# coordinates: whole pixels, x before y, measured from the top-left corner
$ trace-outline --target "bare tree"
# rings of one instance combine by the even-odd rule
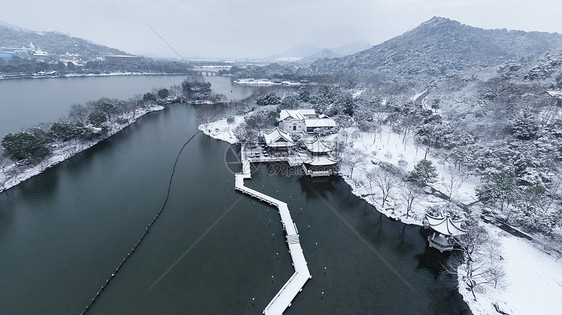
[[[198,123],[203,124],[205,128],[208,132],[209,131],[208,126],[208,124],[214,120],[216,116],[216,111],[215,111],[213,106],[211,105],[200,105],[197,109],[196,114]]]
[[[405,183],[405,185],[402,189],[400,194],[403,202],[406,208],[406,218],[409,218],[414,202],[421,196],[423,192],[420,188],[419,186],[409,183]]]
[[[372,136],[373,134],[373,140],[372,145],[375,145],[377,137],[379,137],[382,131],[382,129],[380,123],[375,125],[374,125],[371,130]]]
[[[88,115],[89,115],[91,111],[87,107],[80,104],[73,104],[70,109],[68,113],[68,117],[71,121],[79,123],[84,124],[86,123],[88,119]]]
[[[459,190],[462,186],[464,182],[464,176],[458,172],[454,166],[450,165],[448,168],[448,176],[443,175],[441,178],[441,182],[444,188],[447,195],[449,201],[451,201],[457,194]]]
[[[381,191],[382,195],[381,206],[384,207],[386,203],[391,192],[397,187],[400,182],[398,178],[394,175],[380,168],[376,173],[373,179],[374,183]]]
[[[562,186],[562,174],[559,170],[554,177],[553,175],[553,179],[552,181],[548,186],[548,197],[544,205],[544,208],[549,209],[551,209],[551,207],[555,202],[555,201],[560,199],[560,189]]]
[[[375,178],[377,177],[377,170],[373,169],[369,169],[365,174],[365,176],[369,185],[370,190],[372,191],[373,187],[373,183],[375,182]]]
[[[467,290],[471,292],[475,301],[477,300],[475,290],[483,286],[490,286],[495,288],[500,285],[505,277],[505,274],[501,265],[501,253],[499,243],[488,235],[484,228],[477,226],[473,226],[468,228],[468,232],[457,239],[459,245],[461,249],[461,255],[452,256],[449,260],[446,267],[447,272],[461,277],[459,285],[466,285]]]
[[[347,152],[344,162],[344,163],[350,167],[350,179],[354,178],[353,177],[353,174],[355,167],[363,161],[363,155],[360,151],[355,149],[352,149]]]
[[[128,112],[128,113],[132,114],[132,115],[129,120],[129,122],[134,121],[137,117],[137,111],[141,106],[139,105],[143,102],[139,100],[134,98],[130,98],[124,105],[124,111]]]

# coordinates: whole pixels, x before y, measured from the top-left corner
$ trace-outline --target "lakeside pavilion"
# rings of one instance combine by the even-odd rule
[[[313,141],[304,141],[304,144],[309,154],[309,159],[305,160],[302,167],[306,175],[313,177],[325,176],[329,176],[337,173],[336,165],[339,161],[332,154],[335,148],[334,144],[321,140],[318,138]]]
[[[455,238],[466,233],[466,230],[461,227],[462,222],[460,221],[453,220],[450,215],[441,213],[439,216],[433,216],[427,213],[424,222],[424,227],[430,228],[434,231],[428,238],[429,246],[437,249],[441,252],[450,251],[454,248]]]

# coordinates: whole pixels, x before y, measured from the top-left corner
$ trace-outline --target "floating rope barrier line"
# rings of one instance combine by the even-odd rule
[[[153,225],[155,223],[162,213],[167,204],[171,190],[172,182],[176,169],[177,164],[180,156],[187,145],[200,131],[197,131],[185,142],[179,151],[176,157],[171,173],[168,184],[166,195],[161,207],[159,211],[152,220],[146,227],[144,232],[137,242],[127,254],[120,263],[115,270],[105,282],[89,303],[81,313],[82,315],[88,312],[93,305],[96,301],[101,295],[101,294],[111,282],[126,262],[132,255],[145,238]]]

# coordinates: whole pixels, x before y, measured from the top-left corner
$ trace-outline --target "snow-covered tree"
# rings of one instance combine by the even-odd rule
[[[297,95],[293,94],[292,94],[283,98],[279,106],[280,109],[294,109],[299,107],[300,103]]]
[[[107,117],[103,112],[99,111],[95,111],[91,112],[88,117],[88,121],[92,126],[100,128],[106,126],[107,118]]]
[[[413,170],[408,174],[407,180],[415,183],[420,186],[424,186],[435,182],[438,174],[435,167],[433,166],[431,161],[426,159],[421,160],[415,165]]]
[[[277,94],[272,92],[273,93],[269,93],[259,96],[256,100],[256,104],[261,105],[277,105],[281,103],[281,99]]]
[[[515,208],[518,215],[514,218],[522,225],[533,230],[550,233],[554,227],[560,223],[561,215],[561,210],[553,211],[550,208],[549,199],[547,195],[547,190],[543,187],[539,185],[524,188],[519,190],[519,197],[516,201]]]
[[[536,119],[534,114],[528,111],[525,111],[518,114],[514,119],[509,122],[509,124],[511,131],[516,138],[520,140],[529,140],[533,139],[537,136],[539,129],[539,125]]]
[[[270,111],[263,110],[259,110],[245,117],[245,120],[247,127],[257,130],[258,133],[264,129],[270,129],[274,127],[277,121],[277,119],[279,114],[276,110]]]
[[[30,133],[26,132],[22,132],[14,134],[10,133],[2,138],[1,144],[4,150],[3,155],[13,161],[18,161],[23,159],[36,161],[41,159],[50,154],[50,149],[43,141]]]
[[[257,130],[253,128],[249,128],[246,123],[247,122],[242,122],[241,124],[237,126],[233,133],[239,141],[239,142],[244,143],[257,143],[259,134],[258,134]]]
[[[297,96],[298,100],[304,102],[309,102],[310,100],[310,92],[308,88],[304,86],[301,86],[298,91]]]
[[[477,188],[476,192],[479,199],[484,203],[490,205],[499,206],[501,211],[503,212],[505,206],[512,204],[515,199],[517,191],[516,177],[513,173],[507,172],[501,172],[487,177],[485,181]]]

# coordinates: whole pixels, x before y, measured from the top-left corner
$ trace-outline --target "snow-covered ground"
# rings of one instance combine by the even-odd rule
[[[496,289],[486,286],[476,292],[477,301],[474,301],[472,294],[461,284],[459,291],[469,305],[474,314],[498,314],[493,304],[510,314],[562,314],[562,261],[557,257],[550,256],[539,250],[530,242],[507,233],[494,226],[485,225],[490,235],[497,238],[501,246],[502,258],[501,263],[505,273],[505,286],[500,286]],[[388,205],[381,207],[381,190],[374,186],[370,187],[366,174],[377,167],[376,163],[383,162],[391,163],[399,167],[405,172],[411,171],[416,163],[425,157],[425,148],[417,146],[412,136],[404,137],[393,132],[389,127],[384,126],[379,133],[361,132],[354,127],[347,128],[336,135],[327,137],[331,140],[345,141],[348,145],[342,154],[340,173],[342,177],[353,189],[353,193],[369,202],[386,215],[396,218],[407,224],[421,225],[427,208],[434,205],[442,205],[447,203],[439,198],[423,193],[418,196],[409,216],[407,217],[401,192],[406,188],[402,181],[390,195]],[[476,200],[475,189],[479,184],[479,178],[461,175],[450,165],[429,154],[427,157],[437,169],[440,178],[432,186],[446,194],[451,194],[452,198],[466,204]],[[236,116],[235,123],[229,124],[224,119],[198,128],[211,137],[232,143],[236,141],[232,131],[243,121],[243,116]],[[345,159],[351,159],[355,156],[359,157],[352,173],[350,164]]]
[[[234,134],[234,130],[242,123],[244,122],[244,116],[234,116],[234,122],[230,124],[228,123],[226,118],[206,124],[202,124],[198,126],[198,129],[207,135],[215,139],[221,140],[227,142],[231,144],[238,142],[238,140]]]
[[[118,132],[133,123],[139,118],[147,113],[164,109],[165,107],[158,105],[138,109],[134,118],[132,113],[121,115],[118,118],[128,122],[124,124],[112,124],[109,128],[108,132],[105,138],[96,139],[91,141],[69,141],[61,145],[52,152],[46,159],[34,166],[18,166],[14,163],[7,166],[3,166],[0,172],[0,192],[8,189],[28,179],[41,173],[47,169],[71,157],[76,154],[89,148]]]
[[[511,315],[538,314],[562,314],[562,260],[558,257],[551,256],[537,249],[527,240],[515,237],[492,225],[484,225],[490,235],[499,240],[503,269],[505,273],[503,283],[497,289],[489,286],[484,287],[476,293],[476,302],[469,291],[461,284],[459,290],[474,314],[497,314],[494,304],[498,305],[501,310]],[[462,279],[458,279],[460,284]]]
[[[339,141],[345,141],[349,144],[342,153],[342,162],[340,168],[340,172],[345,181],[352,187],[354,194],[365,199],[386,215],[400,220],[405,223],[421,225],[427,208],[433,206],[447,204],[442,199],[428,194],[420,194],[416,199],[409,215],[406,215],[404,192],[407,188],[406,183],[401,182],[391,190],[388,202],[383,208],[381,190],[374,185],[369,184],[368,173],[379,168],[375,163],[382,162],[390,163],[400,168],[405,172],[411,171],[416,163],[425,158],[425,148],[417,146],[412,135],[404,136],[393,132],[390,127],[384,125],[379,133],[368,132],[361,132],[355,127],[347,128],[340,132]],[[436,183],[432,184],[434,188],[446,194],[451,194],[453,199],[464,203],[470,203],[476,200],[475,189],[479,183],[479,179],[473,176],[466,176],[460,173],[451,165],[443,162],[430,154],[426,157],[436,168],[439,175]],[[350,164],[345,162],[357,155],[361,156],[361,161],[354,166],[352,174]]]

